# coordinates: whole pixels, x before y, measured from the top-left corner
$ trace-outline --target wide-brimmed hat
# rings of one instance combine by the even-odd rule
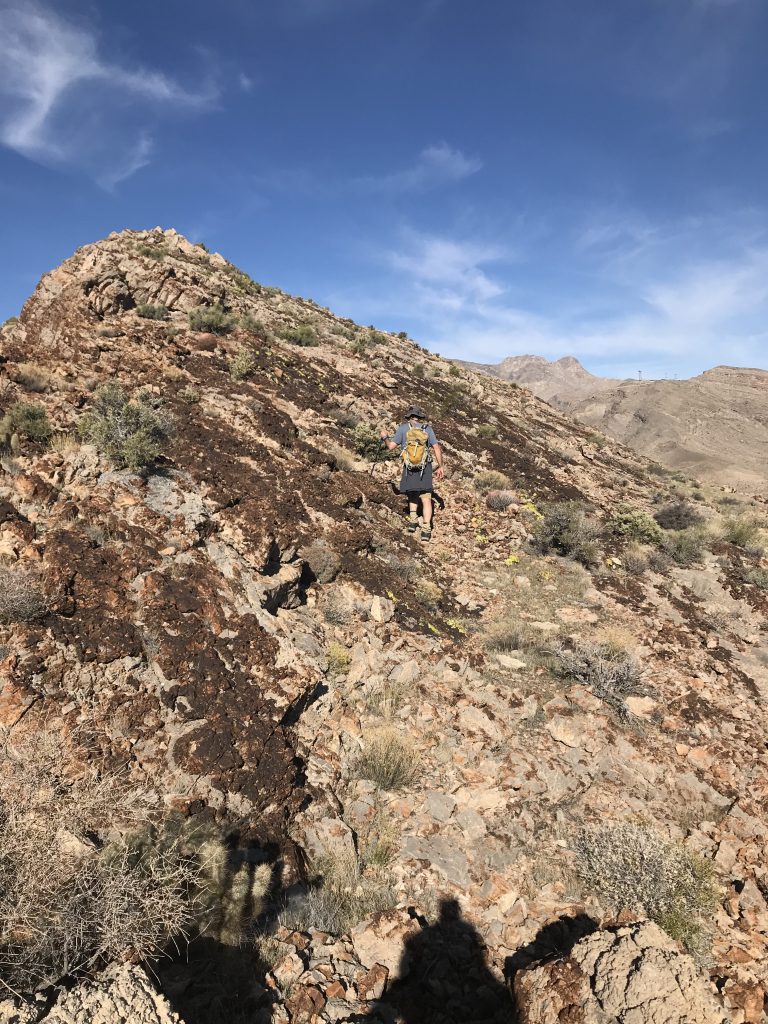
[[[423,420],[427,418],[426,414],[422,408],[415,405],[410,405],[405,414],[405,419],[416,418]]]

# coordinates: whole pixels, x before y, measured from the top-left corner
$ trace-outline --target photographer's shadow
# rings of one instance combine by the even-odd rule
[[[462,917],[458,901],[443,900],[437,923],[426,925],[405,943],[401,959],[398,979],[392,983],[370,1014],[360,1022],[382,1021],[406,1024],[510,1024],[512,1009],[509,991],[492,973],[487,965],[484,942],[478,932]]]

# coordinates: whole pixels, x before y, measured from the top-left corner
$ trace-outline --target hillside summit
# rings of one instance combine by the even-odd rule
[[[766,745],[768,567],[762,506],[727,503],[560,413],[520,387],[451,365],[406,338],[355,325],[310,301],[259,285],[224,259],[170,231],[121,232],[81,249],[42,279],[17,321],[4,325],[0,353],[0,721],[4,731],[3,818],[44,830],[63,901],[70,879],[159,869],[182,849],[212,882],[203,888],[208,917],[188,920],[189,953],[156,963],[158,1019],[187,1021],[505,1021],[594,1020],[759,1022],[768,978],[768,756]],[[371,467],[377,427],[394,425],[412,400],[428,408],[449,467],[432,543],[422,546],[404,531],[393,460]],[[124,1005],[141,957],[160,945],[105,943],[98,913],[84,941],[99,1006]],[[33,963],[24,951],[68,922],[41,902],[35,927],[0,933],[1,961],[34,986],[78,966],[44,943]],[[5,879],[22,888],[35,878],[3,848]],[[77,794],[110,792],[123,786],[109,813],[101,796],[87,815]],[[139,856],[129,809],[143,807]],[[40,1002],[24,1004],[25,1021],[44,1017]],[[92,989],[76,985],[70,997],[81,1007]],[[52,736],[60,754],[42,758]]]
[[[618,440],[669,469],[750,494],[765,494],[768,488],[768,420],[765,412],[768,393],[768,370],[718,366],[688,380],[618,380],[591,375],[572,355],[552,362],[541,356],[509,357],[494,365],[464,363],[468,368],[522,385],[560,410]]]

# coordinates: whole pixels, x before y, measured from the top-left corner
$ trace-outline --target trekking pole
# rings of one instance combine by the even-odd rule
[[[372,478],[376,467],[379,461],[381,452],[384,447],[384,441],[380,440],[379,446],[377,450],[375,460],[373,461],[369,475]]]

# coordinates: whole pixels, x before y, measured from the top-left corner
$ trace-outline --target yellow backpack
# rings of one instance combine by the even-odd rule
[[[419,470],[422,474],[429,457],[427,432],[423,429],[418,427],[412,427],[407,430],[405,437],[405,446],[402,452],[402,459],[407,470],[412,471]]]

